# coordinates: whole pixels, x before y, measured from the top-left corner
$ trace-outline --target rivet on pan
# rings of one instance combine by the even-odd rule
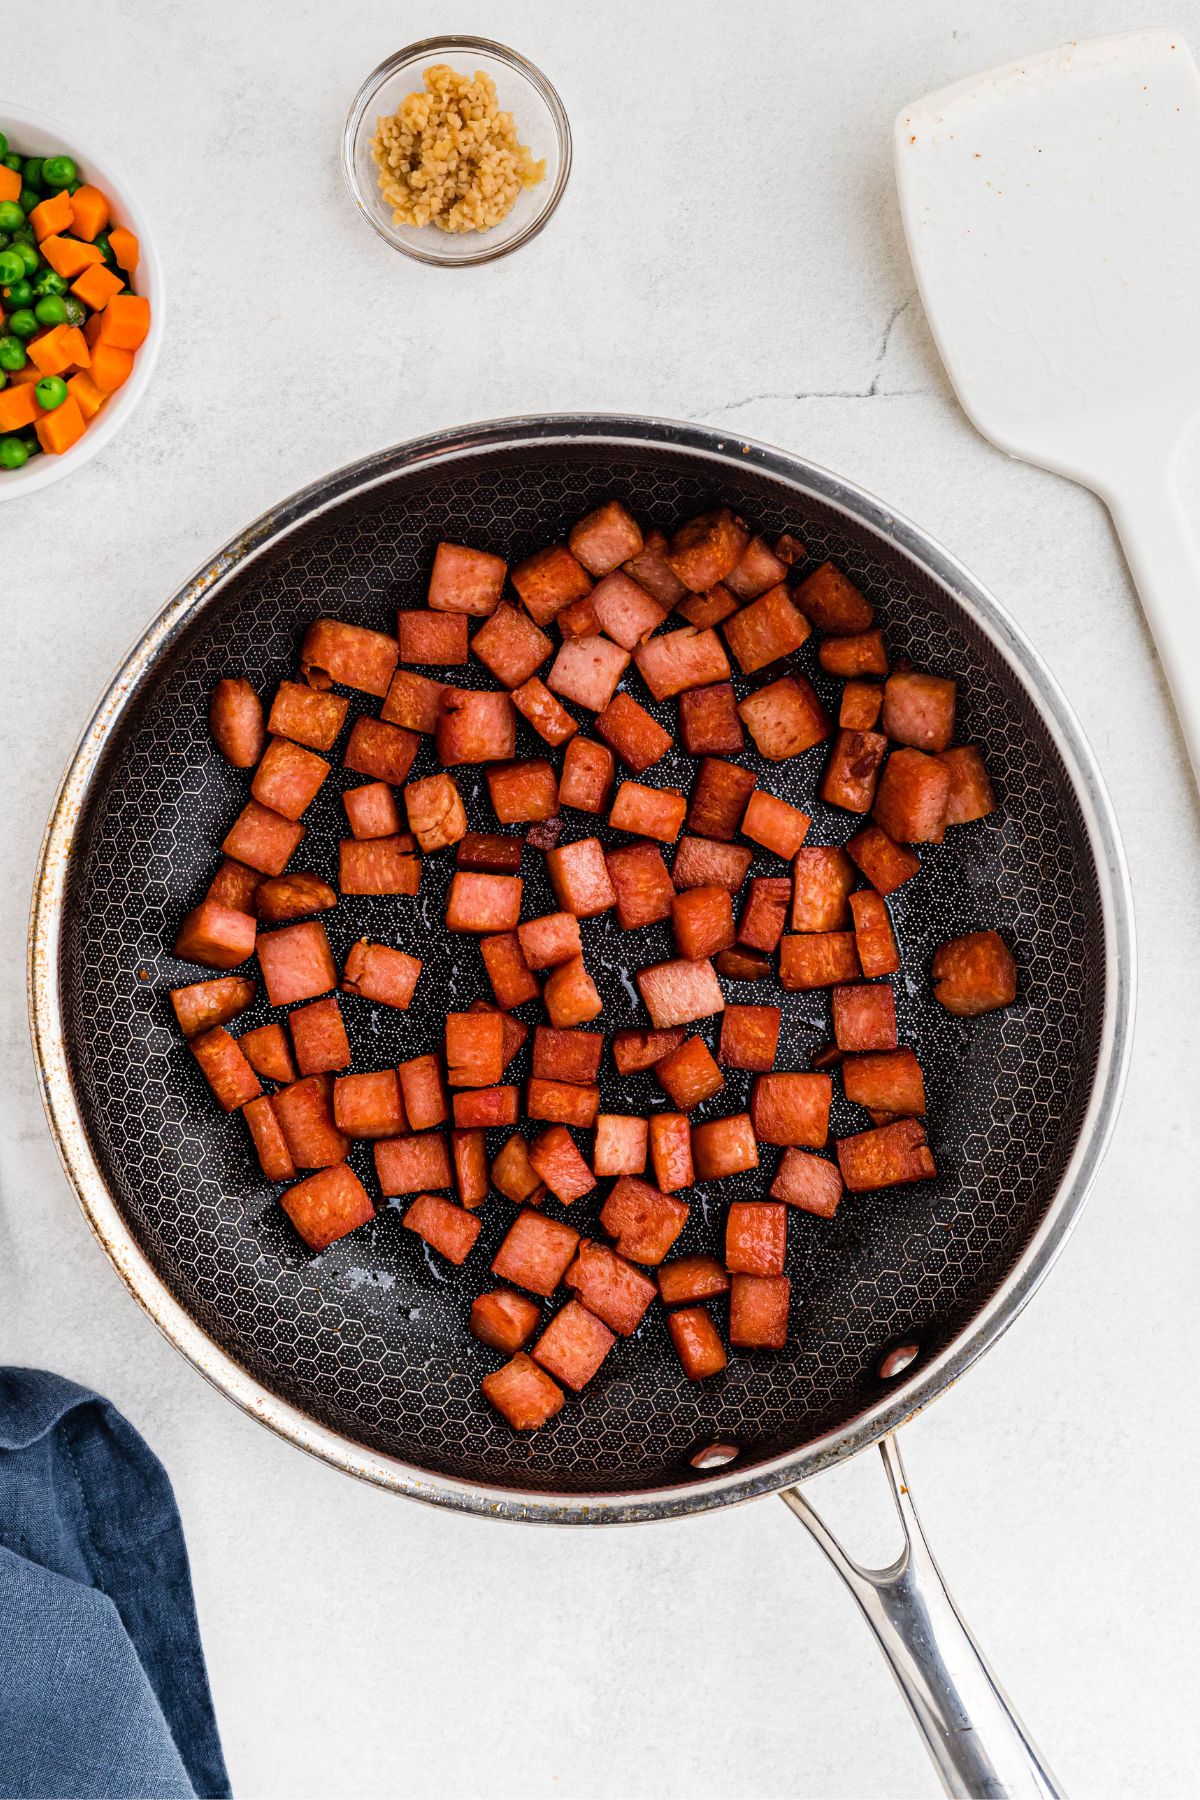
[[[895,1347],[886,1354],[879,1365],[878,1374],[885,1379],[895,1378],[905,1371],[915,1360],[920,1352],[920,1346],[914,1342]]]
[[[727,1443],[715,1442],[693,1453],[688,1459],[692,1467],[703,1470],[721,1467],[731,1463],[739,1454],[740,1446]]]

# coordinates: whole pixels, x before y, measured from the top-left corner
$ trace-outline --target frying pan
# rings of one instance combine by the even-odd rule
[[[79,744],[48,826],[36,882],[30,956],[32,1030],[51,1127],[88,1219],[126,1285],[177,1347],[229,1397],[296,1444],[361,1477],[414,1498],[506,1519],[588,1524],[672,1518],[779,1491],[834,1561],[883,1646],[949,1793],[1057,1792],[960,1619],[924,1543],[891,1432],[961,1375],[1007,1326],[1041,1281],[1078,1215],[1114,1123],[1129,1052],[1135,954],[1127,872],[1109,802],[1088,747],[1053,678],[1005,612],[948,553],[863,491],[796,457],[690,426],[638,418],[565,416],[489,423],[383,452],[314,485],[260,520],[177,593],[127,658]],[[264,694],[294,669],[300,631],[322,611],[389,630],[397,606],[422,605],[432,549],[441,537],[500,550],[515,562],[609,495],[664,526],[724,500],[769,534],[787,529],[846,568],[874,601],[894,655],[960,680],[960,740],[982,742],[1001,802],[993,817],[955,831],[892,902],[906,970],[895,982],[900,1032],[925,1067],[937,1180],[845,1200],[832,1221],[792,1214],[788,1258],[795,1304],[786,1352],[736,1357],[717,1381],[688,1383],[657,1315],[613,1351],[600,1378],[545,1431],[518,1437],[485,1407],[478,1382],[495,1360],[463,1327],[513,1209],[491,1199],[477,1252],[449,1279],[391,1210],[318,1258],[302,1252],[235,1121],[220,1117],[171,1021],[166,989],[195,977],[169,954],[179,917],[203,892],[246,781],[217,757],[206,731],[207,695],[219,675],[245,672]],[[444,1013],[486,990],[477,947],[443,933],[448,857],[430,859],[417,900],[361,899],[328,916],[335,956],[363,933],[405,946],[426,962],[414,1005],[406,1014],[345,1002],[357,1067],[386,1066],[440,1042]],[[877,1442],[906,1534],[904,1554],[890,1570],[860,1570],[836,1544],[794,1484]],[[1018,1005],[976,1021],[953,1020],[931,1001],[927,970],[934,948],[950,935],[996,926],[1017,949]],[[623,935],[609,916],[585,924],[585,954],[605,1000],[604,1027],[643,1023],[629,971],[671,953],[666,926]],[[783,765],[741,759],[814,818],[811,842],[844,842],[858,821],[815,800],[821,750]],[[773,1173],[773,1152],[757,1173],[696,1190],[682,1251],[716,1246],[724,1202],[760,1192]],[[826,995],[785,995],[781,1064],[802,1068],[829,1033]],[[337,770],[311,810],[300,865],[334,876],[343,771]],[[622,1083],[602,1082],[602,1107],[637,1112],[663,1104],[648,1076]],[[525,859],[529,917],[553,905],[533,854]],[[492,825],[483,784],[461,781],[472,828]],[[673,751],[650,774],[659,785],[687,785],[690,765]],[[830,703],[836,694],[806,646],[797,659]],[[864,1116],[839,1098],[832,1130],[861,1129]],[[713,1111],[737,1111],[746,1098],[735,1075]],[[571,816],[566,837],[591,835],[595,820]],[[592,1196],[572,1209],[572,1223],[593,1223]],[[435,766],[427,743],[413,775]],[[273,1016],[261,1000],[245,1024]],[[672,705],[652,710],[674,730]]]

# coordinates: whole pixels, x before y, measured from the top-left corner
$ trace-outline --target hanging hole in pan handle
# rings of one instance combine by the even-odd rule
[[[690,1453],[687,1460],[691,1467],[702,1472],[724,1467],[732,1463],[740,1453],[740,1446],[727,1441],[714,1441]]]

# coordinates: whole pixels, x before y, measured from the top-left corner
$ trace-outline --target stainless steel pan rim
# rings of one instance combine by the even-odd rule
[[[91,1227],[128,1290],[174,1346],[229,1399],[292,1443],[353,1475],[412,1498],[490,1517],[553,1523],[633,1523],[700,1512],[784,1488],[882,1439],[956,1381],[1011,1323],[1043,1280],[1073,1227],[1099,1167],[1116,1121],[1131,1050],[1136,970],[1131,887],[1113,809],[1091,749],[1053,675],[1003,607],[958,561],[922,530],[852,483],[785,451],[682,422],[617,415],[552,415],[492,421],[424,438],[369,456],[306,488],[250,526],[177,592],[129,653],[86,727],[64,777],[45,834],[34,885],[27,966],[31,1028],[42,1097],[61,1159]],[[495,450],[585,441],[617,447],[652,445],[727,465],[756,467],[865,526],[924,567],[990,639],[1036,706],[1070,775],[1094,856],[1104,924],[1105,1006],[1094,1083],[1076,1144],[1047,1213],[1008,1277],[959,1338],[896,1383],[894,1391],[842,1428],[749,1471],[698,1472],[686,1482],[632,1495],[565,1495],[482,1486],[431,1473],[359,1445],[321,1425],[253,1379],[198,1326],[150,1266],[108,1191],[82,1119],[65,1046],[59,956],[68,875],[75,839],[106,744],[160,661],[195,614],[215,603],[229,577],[344,498],[390,480],[402,468],[466,460]]]

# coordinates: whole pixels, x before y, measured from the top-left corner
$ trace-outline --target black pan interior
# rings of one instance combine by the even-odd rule
[[[685,452],[582,444],[493,453],[463,466],[420,468],[345,501],[269,557],[251,563],[186,631],[111,744],[82,827],[70,884],[62,967],[73,1075],[93,1145],[117,1204],[158,1275],[203,1329],[265,1386],[352,1440],[432,1470],[499,1487],[634,1493],[678,1478],[691,1450],[716,1438],[740,1444],[745,1468],[849,1423],[881,1394],[880,1352],[910,1338],[929,1357],[960,1333],[1003,1280],[1051,1201],[1089,1098],[1104,999],[1103,936],[1094,867],[1070,784],[1049,733],[982,633],[905,554],[749,465],[714,483],[712,465]],[[892,902],[905,968],[895,982],[902,1041],[915,1047],[926,1073],[937,1181],[844,1200],[833,1222],[791,1212],[792,1337],[783,1355],[735,1355],[725,1376],[698,1386],[683,1378],[657,1308],[548,1430],[518,1438],[481,1401],[478,1381],[498,1360],[465,1330],[469,1299],[490,1284],[487,1265],[515,1210],[497,1195],[484,1206],[482,1239],[463,1269],[451,1271],[402,1228],[396,1204],[319,1258],[306,1253],[260,1175],[239,1119],[220,1116],[172,1022],[166,990],[199,974],[170,955],[178,919],[202,894],[248,782],[218,757],[206,731],[207,694],[218,676],[246,672],[266,698],[295,667],[300,632],[322,612],[390,630],[396,607],[422,605],[433,547],[443,536],[518,557],[561,536],[574,518],[615,493],[643,520],[667,527],[714,501],[733,502],[758,529],[799,533],[815,562],[832,555],[872,597],[894,656],[960,680],[960,740],[982,743],[1002,805],[993,818],[955,831]],[[366,933],[425,959],[416,1001],[406,1015],[345,999],[356,1067],[380,1067],[439,1045],[444,1013],[487,989],[477,948],[441,927],[452,855],[429,859],[419,898],[345,900],[328,920],[335,955]],[[1018,1006],[970,1024],[951,1019],[931,1002],[927,967],[939,941],[966,930],[995,926],[1015,945],[1022,986]],[[671,954],[668,927],[622,935],[611,916],[584,924],[585,954],[606,1001],[605,1029],[643,1022],[629,970]],[[742,756],[767,787],[814,815],[809,842],[845,842],[858,821],[814,799],[825,750],[781,766]],[[697,1188],[681,1251],[719,1247],[726,1203],[765,1190],[780,1152],[767,1150],[758,1174]],[[363,779],[337,769],[313,808],[297,863],[335,881],[341,789]],[[826,995],[787,995],[778,1067],[803,1068],[830,1032]],[[610,1071],[602,1089],[606,1110],[640,1111],[667,1104],[648,1075],[620,1085]],[[554,909],[538,852],[525,851],[526,916]],[[484,783],[467,772],[462,785],[472,828],[495,828]],[[673,753],[643,778],[655,785],[690,785],[691,760]],[[735,1076],[698,1117],[739,1109],[748,1080]],[[833,706],[839,685],[822,676],[810,644],[795,659]],[[838,1097],[834,1131],[863,1129],[866,1116]],[[594,834],[595,820],[569,813],[563,841]],[[599,1197],[571,1208],[572,1224],[593,1228]],[[752,872],[784,874],[786,866],[763,852]],[[518,755],[545,752],[524,722]],[[726,983],[728,999],[754,1000],[752,986]],[[651,709],[675,733],[675,702]],[[275,1017],[260,998],[245,1025]],[[427,742],[413,775],[437,766]],[[373,1190],[369,1152],[353,1159]],[[490,684],[481,667],[452,679]]]

